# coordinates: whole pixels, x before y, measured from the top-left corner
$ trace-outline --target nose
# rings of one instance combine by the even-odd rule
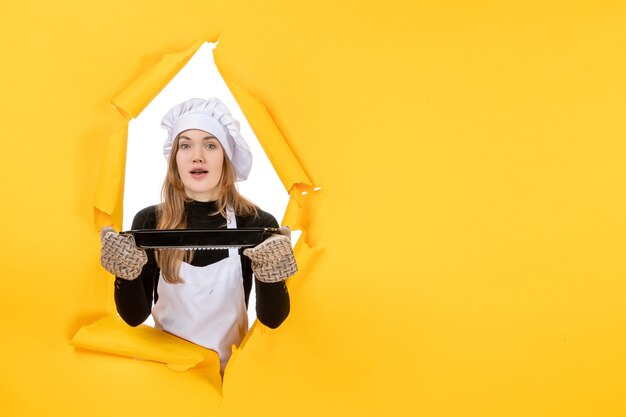
[[[193,154],[192,157],[192,161],[195,162],[200,163],[204,162],[203,154],[201,149],[195,149]]]

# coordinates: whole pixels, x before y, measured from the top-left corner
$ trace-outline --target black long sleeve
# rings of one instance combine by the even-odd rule
[[[114,296],[118,313],[130,326],[136,326],[144,322],[151,312],[152,305],[158,300],[158,293],[157,289],[160,272],[155,260],[154,251],[147,250],[148,261],[137,279],[130,281],[116,277]],[[271,328],[276,328],[286,319],[290,310],[290,300],[286,285],[282,282],[274,283],[264,283],[254,279],[256,295],[256,309],[258,321]],[[226,220],[220,215],[208,215],[214,212],[216,207],[215,202],[194,202],[186,203],[189,228],[214,228],[226,226]],[[237,216],[237,227],[279,227],[276,219],[268,213],[258,209],[258,216]],[[133,221],[132,229],[155,229],[157,224],[158,206],[150,206],[138,212]],[[191,265],[197,266],[205,266],[219,261],[228,257],[228,250],[205,250],[195,252]],[[248,305],[253,279],[251,260],[242,254],[240,249],[243,285],[246,305]]]
[[[146,250],[148,261],[144,266],[139,277],[131,281],[117,277],[115,281],[114,297],[117,310],[120,315],[126,323],[132,326],[136,326],[144,322],[150,315],[153,302],[157,300],[157,288],[160,271],[156,262],[155,255],[153,250]],[[157,206],[150,206],[137,213],[132,224],[132,229],[155,229],[157,222]]]

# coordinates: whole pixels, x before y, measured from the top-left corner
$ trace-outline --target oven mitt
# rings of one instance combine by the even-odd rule
[[[128,280],[133,280],[139,276],[143,267],[147,262],[147,257],[146,252],[137,248],[134,239],[131,235],[119,235],[112,227],[104,227],[100,232],[102,247],[100,260],[103,267],[109,272],[120,278]]]
[[[253,272],[258,280],[267,283],[273,283],[283,281],[297,272],[297,265],[294,256],[290,240],[290,229],[287,227],[281,227],[278,234],[274,234],[255,247],[243,250],[243,254],[251,259]]]

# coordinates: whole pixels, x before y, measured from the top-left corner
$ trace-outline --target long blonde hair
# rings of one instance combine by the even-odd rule
[[[162,202],[159,206],[157,229],[186,229],[188,225],[185,203],[193,200],[185,194],[184,186],[178,172],[176,157],[180,133],[174,140],[168,161],[168,168],[162,188]],[[258,215],[257,208],[254,204],[239,194],[236,184],[236,173],[232,164],[224,151],[223,167],[218,187],[219,187],[216,212],[207,215],[221,214],[226,220],[226,213],[227,207],[231,207],[236,215],[245,216]],[[180,262],[191,262],[194,251],[172,250],[155,251],[157,263],[165,280],[170,283],[180,283],[184,282],[179,274]]]

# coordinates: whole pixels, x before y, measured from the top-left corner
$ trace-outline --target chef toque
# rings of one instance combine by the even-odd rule
[[[215,136],[220,142],[227,156],[233,165],[237,176],[237,182],[247,179],[252,166],[252,154],[247,144],[239,131],[239,122],[233,118],[227,107],[218,98],[210,98],[206,100],[198,98],[192,98],[171,108],[162,119],[161,126],[166,129],[168,135],[163,147],[164,155],[168,159],[172,149],[173,142],[177,135],[186,130],[193,129],[203,130]]]

